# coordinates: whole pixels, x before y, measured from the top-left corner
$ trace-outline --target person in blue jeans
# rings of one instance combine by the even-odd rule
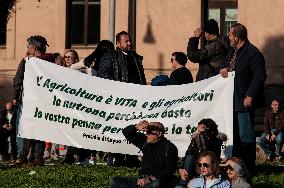
[[[231,46],[228,50],[226,61],[220,67],[220,75],[225,78],[228,77],[228,72],[233,72],[230,74],[234,75],[234,88],[233,101],[226,101],[229,102],[233,102],[233,150],[232,155],[241,158],[245,163],[251,175],[255,175],[256,145],[256,140],[254,132],[254,114],[255,110],[264,106],[265,101],[264,86],[266,79],[265,59],[260,50],[249,41],[247,29],[244,25],[238,23],[231,26],[228,34],[228,38]]]
[[[272,160],[276,157],[278,160],[282,159],[281,153],[282,145],[283,147],[284,129],[284,113],[280,108],[280,104],[279,100],[275,99],[273,99],[270,108],[265,112],[264,123],[264,131],[258,141],[259,144],[266,154],[268,160]],[[275,152],[274,150],[275,147]]]

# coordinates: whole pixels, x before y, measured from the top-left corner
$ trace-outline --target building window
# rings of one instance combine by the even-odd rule
[[[0,46],[6,46],[6,31],[0,31]]]
[[[237,4],[237,0],[209,0],[208,3],[208,19],[214,19],[218,22],[220,30],[220,35],[222,36],[226,36],[231,26],[237,23],[238,17]]]
[[[5,47],[6,45],[6,23],[1,23],[0,28],[0,46]]]
[[[67,40],[68,42],[67,47],[78,46],[86,46],[93,45],[97,44],[100,40],[100,26],[101,0],[69,0],[67,10],[67,16],[68,20],[67,25]]]

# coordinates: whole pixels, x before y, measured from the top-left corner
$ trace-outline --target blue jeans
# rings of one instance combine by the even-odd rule
[[[255,143],[254,125],[254,116],[253,112],[237,112],[238,118],[238,122],[239,134],[241,142],[250,143]]]
[[[274,143],[269,142],[271,141],[266,140],[266,133],[262,133],[261,137],[260,137],[258,142],[261,147],[268,156],[274,155],[273,147]],[[283,146],[284,134],[283,132],[279,132],[276,138],[275,145],[275,154],[279,156],[281,154],[282,146]],[[271,133],[276,130],[272,129],[271,131]]]
[[[111,188],[134,188],[138,187],[143,188],[140,186],[138,186],[137,183],[138,177],[119,177],[117,176],[112,178],[110,184]],[[143,187],[144,188],[160,188],[161,186],[160,181],[158,180],[154,180],[156,181],[152,181],[144,186]]]
[[[19,134],[19,129],[18,131],[19,125],[19,121],[22,114],[22,107],[21,105],[17,105],[16,116],[17,117],[16,120],[16,140],[17,150],[18,156],[20,152],[23,144],[23,138],[22,138],[18,136]]]

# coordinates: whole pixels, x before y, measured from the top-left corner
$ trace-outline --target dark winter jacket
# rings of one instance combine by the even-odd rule
[[[239,49],[237,53],[235,66],[234,93],[234,111],[249,111],[259,107],[263,107],[265,101],[264,98],[264,85],[266,78],[265,61],[264,57],[257,47],[253,46],[249,41],[245,41],[247,42]],[[245,108],[243,104],[244,99],[247,95],[253,98],[253,103],[251,108]],[[221,68],[228,67],[234,52],[234,49],[231,48],[228,52],[226,63],[221,66]]]
[[[199,39],[198,37],[191,37],[189,40],[187,50],[187,55],[189,60],[195,63],[199,63],[199,69],[196,77],[196,81],[199,81],[219,74],[220,66],[220,65],[224,63],[226,59],[226,54],[227,50],[226,48],[221,41],[217,38],[211,41],[208,41],[207,45],[203,48],[202,49],[198,49]]]
[[[179,68],[175,70],[171,73],[169,83],[168,85],[179,85],[191,83],[193,82],[193,78],[191,73],[186,67],[183,67]]]
[[[276,129],[276,133],[277,135],[280,131],[284,131],[284,112],[282,110],[275,113],[270,109],[265,112],[264,123],[264,132],[265,130],[266,134],[270,134],[271,133],[271,129]],[[275,115],[275,121],[274,119],[273,115],[274,117]]]
[[[143,156],[142,160],[141,169],[139,173],[141,175],[146,175],[150,176],[150,175],[154,176],[162,182],[162,187],[169,187],[168,184],[172,180],[174,179],[174,174],[177,166],[178,158],[178,151],[175,145],[165,138],[162,139],[154,143],[146,143],[146,136],[142,133],[136,131],[135,125],[131,125],[123,129],[123,133],[127,140],[131,143],[137,147],[143,152]]]
[[[15,76],[13,82],[13,93],[14,95],[13,100],[14,98],[17,102],[17,103],[21,104],[22,102],[22,100],[23,84],[25,69],[25,63],[26,63],[25,59],[22,59],[19,65]],[[51,53],[45,53],[38,57],[37,58],[48,61],[54,63],[54,58]]]
[[[98,69],[98,77],[99,77],[112,80],[124,82],[144,85],[146,84],[146,80],[142,63],[143,57],[138,55],[136,52],[132,51],[130,52],[126,55],[118,48],[117,47],[116,51],[110,51],[104,54],[101,58],[100,63]]]
[[[185,156],[192,155],[194,155],[196,158],[200,153],[210,151],[215,152],[216,156],[220,156],[221,152],[221,148],[223,141],[222,139],[217,136],[212,136],[205,133],[207,132],[201,132],[201,133],[194,135],[193,136],[190,145],[189,145],[187,150]]]
[[[6,137],[10,136],[11,133],[16,130],[16,121],[17,119],[16,114],[16,110],[17,109],[13,108],[13,114],[11,119],[9,123],[9,118],[8,120],[7,115],[8,113],[6,109],[4,109],[0,114],[0,129],[1,129],[0,131],[5,134],[2,134],[3,137],[5,135]],[[9,131],[3,128],[3,127],[6,123],[7,124],[11,126],[11,130]]]

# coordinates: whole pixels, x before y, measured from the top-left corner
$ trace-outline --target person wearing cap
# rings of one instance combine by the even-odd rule
[[[174,175],[176,168],[178,160],[178,151],[176,146],[164,137],[165,130],[163,124],[159,122],[149,122],[144,120],[135,125],[130,125],[123,129],[123,133],[127,140],[141,150],[143,154],[140,171],[138,177],[113,177],[111,180],[111,188],[128,187],[144,187],[169,188],[174,187],[176,183],[176,179]],[[146,134],[144,134],[140,131],[146,131]]]
[[[226,172],[226,173],[231,184],[231,188],[249,188],[253,187],[246,181],[247,170],[246,167],[244,163],[241,159],[236,157],[232,157],[231,159],[227,160],[228,161],[224,164],[220,164],[221,168],[222,166]]]
[[[220,64],[226,60],[226,55],[227,49],[221,41],[219,37],[219,30],[218,23],[214,19],[210,19],[210,20],[206,22],[202,29],[198,28],[194,31],[194,35],[189,40],[187,49],[187,53],[188,59],[194,63],[198,63],[199,67],[198,72],[196,78],[196,82],[219,74]],[[199,40],[201,37],[203,33],[207,44],[202,48],[198,50]]]
[[[196,170],[200,175],[200,177],[195,178],[190,181],[187,187],[190,188],[230,188],[230,182],[223,177],[222,178],[221,173],[219,165],[219,156],[218,158],[214,152],[208,151],[209,152],[204,152],[198,155]]]

